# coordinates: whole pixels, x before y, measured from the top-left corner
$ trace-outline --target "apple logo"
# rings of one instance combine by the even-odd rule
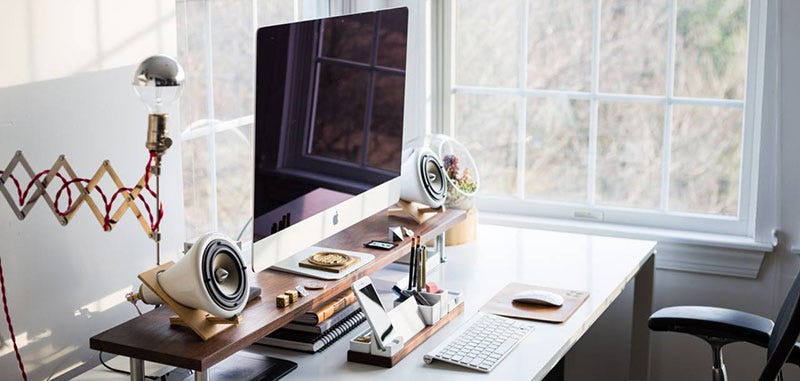
[[[332,221],[333,225],[337,225],[339,222],[339,214],[337,210],[333,216]]]

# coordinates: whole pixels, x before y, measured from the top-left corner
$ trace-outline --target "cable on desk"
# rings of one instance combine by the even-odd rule
[[[98,354],[98,357],[100,362],[104,367],[113,372],[129,375],[130,375],[130,372],[128,371],[123,370],[111,367],[105,362],[102,356],[104,352],[100,351]],[[166,381],[166,376],[157,377],[151,376],[145,376],[147,375],[143,376],[147,379],[152,380],[157,380]]]

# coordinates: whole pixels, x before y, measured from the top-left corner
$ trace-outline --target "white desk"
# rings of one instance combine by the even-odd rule
[[[346,362],[346,353],[349,340],[369,326],[365,323],[325,351],[313,355],[253,345],[253,351],[298,362],[298,368],[287,376],[285,380],[345,380],[398,381],[440,379],[496,379],[500,380],[543,379],[548,373],[617,297],[636,275],[630,379],[647,380],[649,336],[646,324],[652,307],[653,253],[655,242],[551,232],[485,225],[480,225],[478,241],[465,245],[447,248],[448,263],[441,267],[438,282],[450,289],[464,291],[466,312],[431,338],[391,369]],[[590,291],[591,296],[565,324],[538,323],[534,332],[515,349],[489,375],[439,362],[425,365],[422,358],[508,283],[514,281],[543,286]]]

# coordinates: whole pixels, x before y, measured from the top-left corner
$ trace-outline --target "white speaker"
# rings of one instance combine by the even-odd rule
[[[203,310],[218,317],[229,318],[240,314],[247,302],[249,289],[246,267],[237,244],[223,235],[216,233],[209,233],[200,238],[180,260],[166,270],[158,274],[158,284],[170,298],[186,307]],[[162,304],[161,299],[147,287],[142,285],[139,291],[139,298],[148,304]]]
[[[404,151],[401,169],[401,193],[400,198],[406,201],[417,202],[435,208],[439,207],[444,203],[447,192],[447,185],[446,174],[439,158],[433,151],[425,146],[413,148]]]

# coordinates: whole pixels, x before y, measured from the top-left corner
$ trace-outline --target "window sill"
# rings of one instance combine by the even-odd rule
[[[506,214],[483,212],[479,214],[481,223],[547,230],[553,230],[574,233],[603,235],[627,238],[653,240],[658,241],[656,260],[656,267],[662,269],[747,278],[753,279],[757,278],[766,253],[773,250],[773,243],[757,242],[751,237],[704,233],[604,223],[544,218]]]

